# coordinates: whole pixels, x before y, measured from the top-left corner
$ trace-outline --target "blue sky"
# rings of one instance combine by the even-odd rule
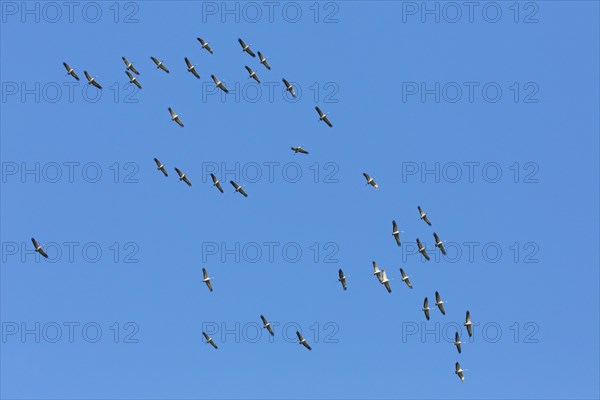
[[[60,3],[2,2],[1,49],[1,312],[0,395],[8,398],[599,398],[598,200],[599,10],[597,1],[478,3],[472,11],[459,3],[425,3],[436,14],[427,14],[423,2],[283,2],[270,13],[267,3],[145,1],[76,3],[71,11]],[[466,309],[479,324],[471,341],[462,328],[463,352],[459,355],[448,339],[463,324]],[[448,302],[445,317],[435,310],[427,324],[420,309],[425,296],[432,300],[437,289]],[[121,55],[135,63],[143,89],[136,92],[127,80]],[[240,50],[238,36],[268,57],[271,71]],[[388,271],[393,291],[389,295],[372,275],[372,260]],[[281,77],[293,81],[300,96],[293,102],[282,93]],[[83,70],[89,70],[104,87],[101,95],[84,84]],[[432,245],[434,230],[447,242],[448,257],[440,257]],[[414,250],[417,236],[427,245],[433,261],[425,263]],[[274,340],[258,327],[261,313],[276,324]],[[31,254],[31,236],[47,247],[49,260]],[[209,75],[216,74],[232,92],[227,97],[215,91]],[[391,219],[399,221],[403,244],[398,248],[391,235]],[[331,113],[332,129],[317,120],[316,105]],[[307,351],[293,338],[298,325],[314,350]],[[209,172],[214,171],[223,180],[224,194],[211,187]],[[169,120],[167,106],[182,114],[184,129]],[[185,71],[185,56],[198,66],[200,81]],[[202,266],[214,277],[212,294],[202,283]],[[174,166],[189,174],[192,188],[177,181]],[[260,86],[248,80],[244,65],[252,67],[263,81]],[[80,83],[65,75],[63,60],[76,68]],[[349,276],[346,293],[336,280],[339,267]],[[209,330],[219,349],[204,345],[201,331]],[[456,360],[467,370],[464,384],[453,373]],[[246,187],[247,199],[232,191],[231,178]],[[149,56],[164,60],[171,73],[156,70]],[[412,277],[412,291],[400,281],[400,266]],[[430,215],[431,228],[418,219],[418,204]],[[167,165],[168,179],[155,169],[154,156]],[[374,177],[381,189],[365,186],[363,171]],[[214,54],[201,50],[197,37],[210,41]],[[289,147],[303,145],[311,154],[294,156]]]

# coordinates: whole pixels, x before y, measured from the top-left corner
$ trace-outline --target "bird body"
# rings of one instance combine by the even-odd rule
[[[292,149],[294,152],[294,154],[300,153],[305,154],[309,154],[309,152],[302,148],[304,147],[300,146],[297,146],[299,147],[291,147],[291,151]]]
[[[378,185],[372,177],[370,177],[370,175],[366,173],[363,173],[363,175],[365,178],[367,182],[367,184],[372,186],[376,189],[380,188],[378,186]]]
[[[67,75],[71,75],[72,77],[78,81],[79,81],[79,77],[78,76],[75,72],[73,68],[72,68],[65,62],[63,62],[63,65],[67,71]]]

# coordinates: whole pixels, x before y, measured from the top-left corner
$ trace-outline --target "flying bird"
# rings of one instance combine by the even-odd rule
[[[374,271],[373,274],[374,275],[378,278],[379,282],[382,283],[382,279],[381,272],[378,267],[376,262],[374,261],[372,262]]]
[[[125,71],[129,79],[130,83],[132,83],[138,87],[140,89],[142,89],[142,87],[141,85],[135,76],[132,75],[129,71]]]
[[[446,255],[446,251],[443,245],[443,243],[440,239],[438,235],[434,231],[433,235],[435,240],[435,246],[439,248],[443,255]]]
[[[410,289],[412,289],[413,288],[411,283],[409,279],[409,276],[406,275],[404,270],[401,267],[400,269],[401,274],[402,278],[402,282],[403,280]]]
[[[254,79],[256,82],[260,83],[260,80],[256,74],[249,66],[245,65],[245,69],[248,71],[249,75],[248,79],[249,78],[250,78]]]
[[[212,80],[214,81],[215,85],[226,93],[228,93],[228,89],[225,86],[215,75],[211,75]]]
[[[179,126],[183,128],[184,126],[184,125],[180,119],[178,114],[175,113],[172,108],[169,107],[168,110],[171,116],[171,120],[176,122]]]
[[[272,335],[270,336],[274,336],[274,332],[272,327],[271,325],[262,314],[260,317],[263,323],[263,328],[267,329],[267,331]]]
[[[426,213],[424,212],[420,206],[418,206],[418,210],[420,214],[420,219],[424,220],[430,227],[431,225],[431,223],[428,218]]]
[[[307,348],[308,350],[312,350],[310,346],[307,342],[303,337],[299,331],[296,332],[296,333],[299,340],[299,344],[301,344]]]
[[[347,278],[344,274],[342,269],[339,269],[338,273],[339,277],[338,281],[341,282],[343,289],[343,290],[347,290],[346,278]]]
[[[164,65],[162,60],[159,61],[159,60],[154,57],[150,57],[155,64],[156,64],[158,70],[158,67],[167,73],[171,73],[170,72],[166,66]]]
[[[435,294],[436,301],[435,304],[443,315],[445,315],[445,312],[444,305],[442,304],[446,303],[442,300],[438,291],[436,291]]]
[[[122,59],[126,66],[126,70],[129,70],[137,75],[139,75],[139,72],[127,58],[123,56]]]
[[[287,91],[295,98],[296,96],[294,88],[284,77],[282,80],[285,86]]]
[[[88,79],[88,85],[92,85],[99,89],[102,89],[102,86],[96,81],[95,77],[92,77],[88,72],[84,70],[84,76],[85,74],[87,81]]]
[[[392,221],[393,229],[392,235],[393,235],[398,246],[401,246],[400,236],[400,232],[398,228],[397,224],[395,220]]]
[[[214,341],[206,332],[202,332],[203,335],[207,343],[211,344],[215,349],[218,349],[218,347]]]
[[[62,63],[67,71],[67,75],[70,75],[78,81],[79,81],[79,77],[78,76],[75,72],[73,68],[72,68],[65,62]]]
[[[179,181],[184,181],[187,185],[191,187],[192,185],[185,173],[184,173],[176,167],[175,166],[175,170],[179,176]]]
[[[418,248],[419,253],[421,253],[426,260],[429,261],[430,259],[429,255],[427,253],[425,248],[422,244],[420,240],[417,237],[416,241]]]
[[[460,341],[460,337],[458,331],[455,334],[455,340],[453,343],[456,347],[458,351],[459,355],[461,352],[461,346],[462,342]]]
[[[243,187],[239,185],[235,182],[232,179],[230,182],[235,189],[235,191],[240,193],[245,197],[247,197],[248,196],[246,192],[244,191]]]
[[[464,382],[464,373],[463,375],[464,370],[461,367],[459,362],[456,362],[455,365],[455,374],[457,374],[461,381]]]
[[[385,270],[381,270],[381,285],[382,283],[390,294],[392,290]]]
[[[187,66],[187,71],[192,73],[197,79],[200,79],[200,76],[195,68],[196,65],[191,63],[189,59],[186,57],[184,57],[185,62]]]
[[[203,281],[207,286],[210,292],[214,291],[213,290],[211,282],[211,278],[209,277],[206,269],[204,268],[202,268],[203,274]]]
[[[265,66],[269,71],[271,68],[267,61],[267,58],[262,55],[260,51],[258,51],[258,55],[260,60],[260,63]]]
[[[248,53],[250,56],[255,57],[256,57],[255,53],[251,50],[249,45],[247,45],[240,37],[238,40],[242,48],[242,51]]]
[[[210,54],[213,54],[213,51],[211,47],[210,47],[208,42],[204,41],[203,39],[198,37],[197,39],[200,43],[203,49],[207,50]]]
[[[378,189],[378,185],[370,175],[366,173],[363,173],[363,175],[365,178],[367,182],[367,184],[372,186],[376,189]]]
[[[163,164],[156,158],[154,158],[154,160],[157,166],[157,169],[161,171],[164,175],[166,178],[168,175],[168,174]]]
[[[427,320],[431,319],[430,318],[430,313],[428,312],[432,309],[428,306],[428,298],[426,297],[425,296],[424,303],[422,310],[424,313]]]
[[[41,255],[46,258],[48,258],[48,256],[47,254],[42,247],[35,239],[36,238],[31,238],[31,240],[34,246],[36,252],[37,252]]]
[[[464,325],[467,329],[469,337],[472,337],[473,332],[472,328],[473,324],[471,320],[470,313],[468,310],[466,313],[466,317]]]
[[[330,121],[327,117],[327,114],[323,113],[319,107],[317,105],[315,108],[319,115],[319,119],[320,121],[324,121],[329,127],[333,127],[332,123]]]
[[[299,153],[305,154],[309,154],[309,152],[304,149],[303,150],[303,146],[299,146],[297,147],[291,147],[291,151],[292,149],[294,152],[294,154]]]
[[[219,180],[218,181],[217,177],[212,173],[210,174],[213,182],[213,186],[216,186],[218,190],[222,193],[224,193],[224,192]]]

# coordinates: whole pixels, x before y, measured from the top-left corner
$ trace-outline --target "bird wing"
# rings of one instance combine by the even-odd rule
[[[132,65],[134,64],[130,64],[129,69],[137,75],[139,75],[139,71]]]
[[[422,244],[418,238],[416,240],[417,245],[418,245],[420,251],[423,247]]]
[[[134,78],[132,74],[128,71],[125,71],[126,74],[129,78],[131,83],[132,81],[133,83]]]
[[[424,300],[424,304],[423,308],[429,308],[428,305],[428,299],[426,296]]]
[[[305,154],[309,154],[309,152],[301,148],[300,148],[297,150],[301,153]]]
[[[238,41],[242,48],[245,49],[246,47],[246,45],[244,41],[240,38],[238,38]]]
[[[397,231],[398,229],[398,228],[397,224],[395,220],[392,221],[393,227],[393,232]]]
[[[407,277],[406,276],[405,272],[401,267],[400,269],[401,275],[403,279]]]
[[[213,74],[211,74],[211,77],[214,83],[217,85],[219,84],[219,81],[217,77]]]
[[[71,69],[70,66],[65,62],[63,62],[63,65],[67,71],[68,73]]]
[[[31,240],[33,244],[36,249],[39,247],[38,242],[33,238],[31,238]]]
[[[133,81],[133,84],[137,86],[140,89],[142,89],[142,87],[138,80],[137,79]]]
[[[394,234],[394,237],[398,246],[401,246],[400,236],[399,233],[395,233],[397,234]]]
[[[160,63],[156,58],[151,56],[152,57],[150,57],[153,62],[158,66]]]
[[[252,75],[253,70],[249,67],[250,66],[245,65],[245,69],[247,70],[250,75]]]
[[[466,313],[466,323],[470,322],[470,313],[468,310]]]
[[[176,116],[175,121],[179,126],[184,127],[184,125],[178,116],[177,118]]]
[[[222,82],[220,82],[217,86],[222,89],[225,93],[228,93],[228,90]]]
[[[191,187],[192,185],[190,181],[187,177],[188,176],[183,176],[182,180],[189,186]]]
[[[411,289],[413,288],[411,283],[409,279],[407,278],[405,281],[408,287]]]
[[[239,191],[244,197],[248,197],[248,195],[243,188],[240,187]]]
[[[256,55],[249,47],[245,50],[250,56],[255,57],[256,57]]]
[[[436,303],[439,303],[441,299],[441,298],[438,291],[436,291],[435,294],[436,299]]]
[[[203,332],[202,333],[207,342],[211,339],[210,338],[207,333]]]
[[[419,206],[418,205],[418,210],[420,214],[421,217],[422,215],[423,217],[424,213],[421,207]]]
[[[215,184],[215,185],[221,193],[224,193],[224,191],[220,183],[221,182]]]
[[[90,81],[92,80],[92,78],[90,74],[85,70],[84,69],[84,74],[87,80]]]
[[[461,344],[459,343],[457,344],[456,345],[459,355],[461,352]]]
[[[287,89],[290,90],[288,89],[292,86],[291,85],[284,77],[282,80]]]
[[[442,314],[445,315],[445,311],[444,306],[443,304],[439,304],[438,307]]]
[[[180,170],[176,167],[174,168],[177,173],[179,175],[180,179],[183,175],[182,171]]]
[[[166,72],[166,73],[170,73],[170,72],[167,67],[163,64],[160,64],[159,68]]]
[[[385,282],[384,285],[386,288],[389,294],[390,292],[391,294],[392,290],[391,287],[389,283],[390,282]]]
[[[464,375],[462,371],[457,373],[459,377],[461,380],[462,381],[464,382]]]
[[[218,349],[218,347],[212,338],[210,338],[209,343],[216,349]]]
[[[272,326],[270,325],[269,324],[266,328],[271,335],[272,336],[274,336],[274,332]]]
[[[188,58],[186,57],[184,57],[184,60],[188,68],[191,68],[192,66],[192,65]]]
[[[473,333],[472,330],[472,325],[467,325],[467,329],[469,337],[471,337]]]
[[[232,179],[230,182],[232,185],[236,190],[236,191],[239,190],[240,186],[235,182]]]
[[[202,39],[198,37],[197,39],[203,47],[204,46],[206,45],[206,42]]]
[[[318,113],[320,117],[323,117],[324,114],[323,113],[319,107],[317,106],[315,106],[315,108]]]
[[[440,241],[439,237],[436,232],[434,232],[433,235],[437,245],[438,241],[439,243]]]
[[[172,118],[174,118],[176,115],[174,111],[173,112],[172,108],[169,107],[168,110]]]
[[[213,52],[212,48],[208,45],[205,46],[205,47],[207,51],[211,54],[213,54]]]
[[[71,76],[73,76],[78,82],[80,79],[77,74],[76,74],[74,70],[72,71],[71,72]]]
[[[198,79],[200,79],[200,75],[198,73],[195,68],[192,68],[190,72]]]
[[[305,341],[302,342],[302,343],[308,350],[312,350],[311,346]]]
[[[266,59],[264,56],[261,56],[261,62],[269,71],[271,68]],[[260,53],[259,54],[260,56]]]
[[[423,219],[429,226],[431,226],[431,223],[426,215],[423,217]]]
[[[203,278],[206,279],[208,278],[208,274],[206,269],[204,268],[202,268],[203,274]]]
[[[440,244],[439,246],[440,250],[444,256],[445,254],[446,256],[446,251],[444,246],[442,245],[444,244]]]
[[[218,181],[217,177],[214,174],[214,173],[209,174],[211,175],[211,178],[213,182],[213,184],[216,184]]]
[[[99,83],[94,80],[94,81],[91,82],[91,84],[99,89],[102,89],[101,85]]]
[[[425,249],[423,249],[422,253],[425,259],[428,261],[430,260],[430,258]]]
[[[154,158],[154,160],[157,166],[158,167],[160,168],[162,163],[156,158]]]
[[[371,178],[370,178],[369,174],[365,173],[363,173],[363,175],[367,181],[368,182],[369,182]]]
[[[263,323],[263,325],[267,325],[268,321],[266,319],[263,315],[260,315],[260,317]]]
[[[208,280],[205,282],[210,292],[212,292],[213,291],[212,284],[210,280]]]
[[[164,167],[160,167],[161,172],[167,177],[168,177],[168,174],[165,168]]]
[[[458,362],[456,362],[455,365],[455,371],[457,372],[461,369],[460,367],[460,363]]]
[[[323,119],[323,120],[329,127],[333,127],[332,123],[330,121],[326,115]]]
[[[303,339],[303,338],[300,332],[298,331],[296,331],[297,336],[300,342],[301,341],[302,343]]]
[[[428,309],[424,310],[425,315],[427,320],[431,319],[430,318],[430,314]]]
[[[339,278],[342,279],[344,278],[344,274],[342,269],[339,269],[338,274]]]

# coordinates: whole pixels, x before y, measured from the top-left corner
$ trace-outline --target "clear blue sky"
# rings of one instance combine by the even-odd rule
[[[34,3],[2,2],[1,36],[1,220],[1,396],[9,398],[599,398],[599,366],[599,186],[599,9],[597,1],[508,3],[479,3],[472,11],[438,2],[439,22],[417,2],[280,3],[270,18],[268,5],[236,3],[210,3],[149,1],[80,3],[71,11],[61,3]],[[459,355],[445,337],[462,325],[467,308],[478,325],[471,343],[463,328],[463,352]],[[427,325],[420,309],[425,296],[432,300],[437,289],[448,302],[445,317],[434,309]],[[268,86],[286,77],[300,89],[297,102],[287,101],[279,84],[270,100]],[[141,72],[139,93],[128,82],[121,56],[127,56]],[[269,58],[270,72],[240,49],[238,36]],[[393,290],[389,295],[371,274],[373,259],[389,273]],[[254,341],[260,313],[278,325],[272,342],[265,331]],[[81,79],[71,98],[63,60],[74,66]],[[86,69],[104,86],[100,100],[92,103],[96,89],[83,87]],[[434,230],[447,242],[448,257],[439,259],[432,242]],[[48,248],[49,261],[30,254],[32,235]],[[214,93],[210,74],[215,74],[233,91],[226,97]],[[425,264],[414,250],[417,236],[427,245],[433,260]],[[310,352],[296,343],[294,323],[298,325],[313,348]],[[397,247],[391,235],[392,218],[401,226],[403,246]],[[318,121],[315,104],[330,113],[333,129]],[[209,172],[215,166],[226,193],[211,187]],[[260,87],[248,80],[244,65],[252,67],[264,82]],[[167,106],[182,114],[184,129],[169,120]],[[247,199],[234,192],[228,181],[235,178],[249,193]],[[185,71],[184,56],[197,65],[200,81]],[[202,283],[202,266],[214,277],[212,294]],[[210,330],[219,350],[203,344],[201,330]],[[176,180],[175,166],[188,173],[192,188]],[[452,373],[457,360],[467,370],[464,384]],[[336,280],[339,267],[349,276],[346,293]],[[155,69],[149,56],[163,59],[171,74]],[[401,266],[412,277],[412,291],[399,280]],[[430,214],[431,228],[418,219],[418,204]],[[363,171],[373,175],[381,189],[365,186]],[[155,169],[154,156],[167,165],[168,179]],[[199,47],[198,35],[211,43],[213,56]],[[310,155],[293,155],[289,146],[304,145]],[[94,344],[97,326],[103,331]]]

